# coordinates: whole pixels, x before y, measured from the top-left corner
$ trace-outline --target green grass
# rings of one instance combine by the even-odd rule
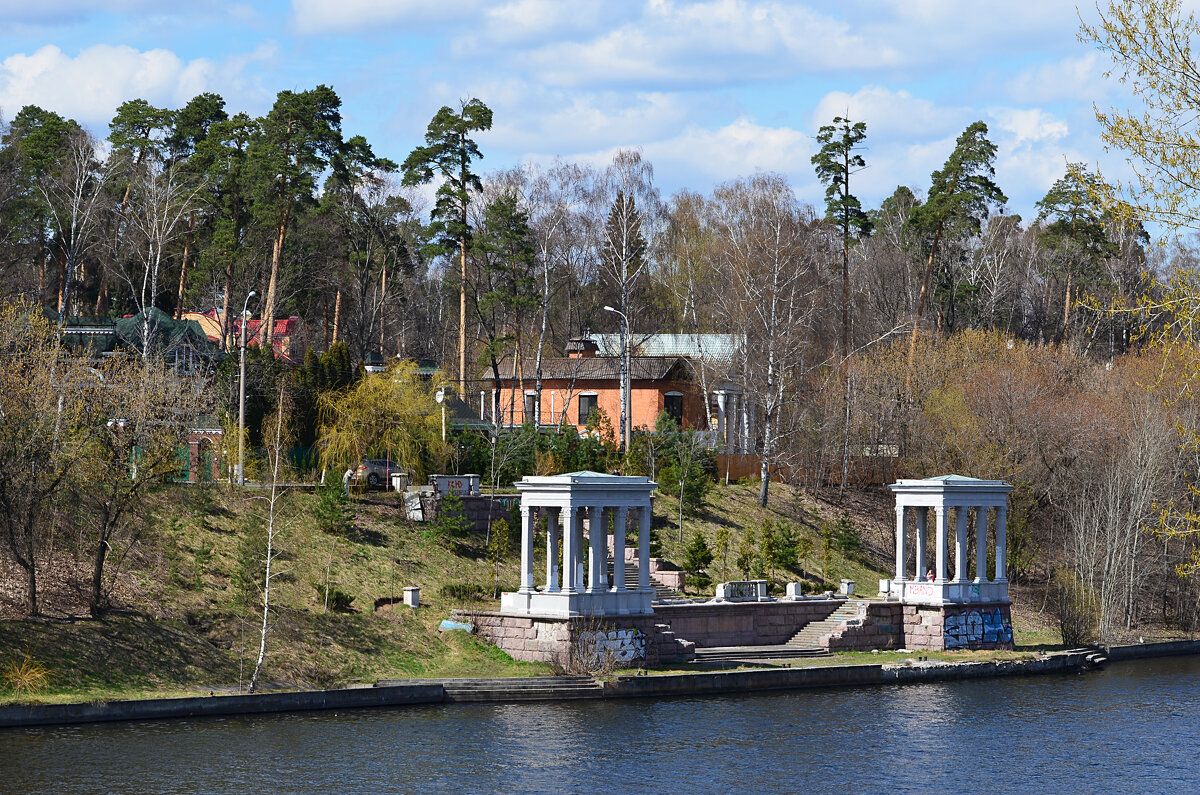
[[[875,517],[864,517],[852,511],[846,514],[863,542],[863,550],[855,555],[846,555],[834,547],[825,558],[822,553],[821,528],[837,520],[839,514],[831,506],[813,499],[796,487],[773,483],[766,510],[758,504],[758,483],[743,482],[715,486],[701,509],[684,518],[681,542],[678,515],[678,499],[670,495],[660,495],[655,504],[655,514],[664,525],[657,531],[663,557],[678,562],[684,560],[684,549],[697,531],[704,537],[716,556],[707,569],[714,582],[743,578],[735,565],[736,552],[744,532],[750,528],[757,538],[764,519],[789,522],[797,528],[801,536],[811,539],[813,552],[795,566],[775,570],[771,586],[773,594],[782,595],[786,583],[805,580],[813,590],[837,590],[841,579],[855,580],[857,595],[872,596],[878,594],[878,580],[890,576],[881,568],[887,565],[889,551],[875,548],[866,520]],[[716,544],[719,530],[722,525],[729,527],[731,540],[725,562]],[[716,585],[711,585],[695,594],[712,595]]]
[[[304,688],[331,688],[386,678],[535,676],[552,673],[550,666],[518,662],[466,632],[438,632],[438,624],[456,608],[496,609],[497,602],[449,598],[447,594],[490,590],[492,573],[482,535],[448,541],[427,539],[423,526],[408,522],[396,495],[372,493],[353,502],[354,530],[343,538],[321,532],[311,515],[317,496],[295,491],[280,499],[271,629],[262,681]],[[156,493],[152,524],[121,570],[115,592],[122,611],[104,619],[5,621],[0,629],[0,671],[28,656],[50,672],[47,687],[35,696],[42,701],[89,701],[236,691],[248,682],[257,653],[261,598],[255,584],[239,585],[238,571],[247,565],[243,539],[265,525],[265,502],[260,491],[215,486],[203,489],[172,487]],[[721,525],[731,528],[730,563],[745,527],[758,529],[764,517],[791,522],[814,541],[815,550],[803,567],[814,580],[823,565],[829,589],[842,577],[857,580],[859,595],[873,595],[888,555],[869,508],[849,516],[864,539],[865,552],[853,559],[836,551],[821,561],[819,528],[837,518],[836,510],[790,487],[773,483],[770,508],[758,507],[756,483],[716,486],[698,515],[685,519],[683,544],[678,539],[677,502],[665,494],[656,501],[656,526],[664,557],[679,562],[693,532],[703,533],[712,546]],[[828,658],[790,662],[792,666],[883,662],[897,656],[844,653]],[[353,597],[350,612],[324,611],[323,589],[328,574],[329,587]],[[376,603],[399,598],[410,584],[421,587],[421,608],[415,611],[399,604],[376,609]],[[515,532],[512,553],[499,570],[499,587],[512,590],[518,581]],[[1053,642],[1040,627],[1018,628],[1019,644],[1036,647]],[[775,573],[774,593],[801,576],[798,568]],[[719,554],[709,570],[715,580],[740,578],[732,569],[722,573]],[[664,672],[710,670],[692,666],[670,666]],[[13,699],[0,682],[0,702]]]

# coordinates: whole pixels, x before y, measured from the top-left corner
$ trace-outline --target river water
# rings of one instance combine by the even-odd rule
[[[193,720],[153,721],[0,731],[0,792],[40,793],[351,792],[552,793],[835,792],[840,793],[948,790],[985,792],[1200,792],[1200,657],[1119,663],[1095,673],[710,698],[420,707]]]

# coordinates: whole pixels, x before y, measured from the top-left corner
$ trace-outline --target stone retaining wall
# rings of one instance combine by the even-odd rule
[[[733,646],[778,645],[785,643],[807,623],[826,619],[844,602],[840,600],[806,600],[791,602],[708,603],[684,605],[655,605],[655,619],[667,625],[677,638],[685,639],[702,648]]]
[[[494,612],[456,610],[451,613],[454,620],[472,624],[476,633],[517,660],[546,663],[568,671],[578,668],[654,666],[664,661],[690,658],[694,645],[679,640],[656,615],[642,616],[575,617],[569,618],[506,615]],[[600,664],[596,665],[576,660],[580,655],[598,655]]]
[[[1000,649],[1013,649],[1013,635],[1010,604],[973,604],[932,606],[904,605],[904,647],[916,650]]]
[[[898,603],[888,603],[870,602],[865,604],[866,613],[858,620],[849,622],[822,640],[821,645],[831,651],[847,651],[851,650],[868,651],[876,649],[896,649],[905,647],[903,606]]]
[[[480,532],[487,532],[490,523],[502,518],[507,521],[511,521],[510,506],[519,505],[520,499],[519,495],[495,496],[460,496],[464,515],[470,523],[473,531]],[[510,528],[510,534],[519,539],[521,530],[519,525]],[[435,505],[440,509],[440,499]]]

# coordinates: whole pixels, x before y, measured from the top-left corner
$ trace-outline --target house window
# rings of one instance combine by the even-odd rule
[[[540,424],[536,392],[526,392],[524,395],[524,409],[523,418],[524,422],[531,423]]]
[[[681,393],[677,392],[669,392],[664,397],[664,411],[678,424],[682,427],[683,419],[683,397]]]
[[[581,394],[579,397],[579,408],[578,425],[586,425],[589,416],[598,409],[597,396],[594,392],[590,394]]]

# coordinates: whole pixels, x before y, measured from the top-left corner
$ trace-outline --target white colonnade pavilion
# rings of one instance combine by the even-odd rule
[[[957,475],[946,475],[927,479],[902,479],[889,487],[895,494],[896,525],[895,578],[890,581],[888,596],[908,604],[1009,603],[1006,574],[1007,499],[1012,486],[1002,481],[983,480]],[[975,577],[968,577],[968,532],[972,515],[974,519],[975,545]],[[907,545],[910,538],[910,513],[915,522],[915,552],[912,568],[908,567]],[[935,533],[935,553],[933,562],[926,561],[927,533],[931,522]],[[948,570],[950,555],[949,539],[952,515],[954,520],[954,569]],[[989,515],[994,559],[993,576],[989,577]]]
[[[521,559],[519,591],[501,594],[501,613],[520,615],[541,615],[559,617],[601,615],[639,615],[652,613],[653,592],[648,569],[652,493],[658,484],[644,477],[612,475],[585,471],[553,476],[526,477],[515,484],[521,495]],[[638,586],[635,591],[626,587],[625,564],[626,526],[635,514],[637,519],[639,549]],[[534,555],[534,538],[539,514],[546,517],[547,539],[543,581],[539,588]],[[612,585],[608,579],[608,527],[611,516],[613,527]],[[562,544],[562,571],[558,568],[560,539]],[[585,523],[588,531],[585,550]]]

